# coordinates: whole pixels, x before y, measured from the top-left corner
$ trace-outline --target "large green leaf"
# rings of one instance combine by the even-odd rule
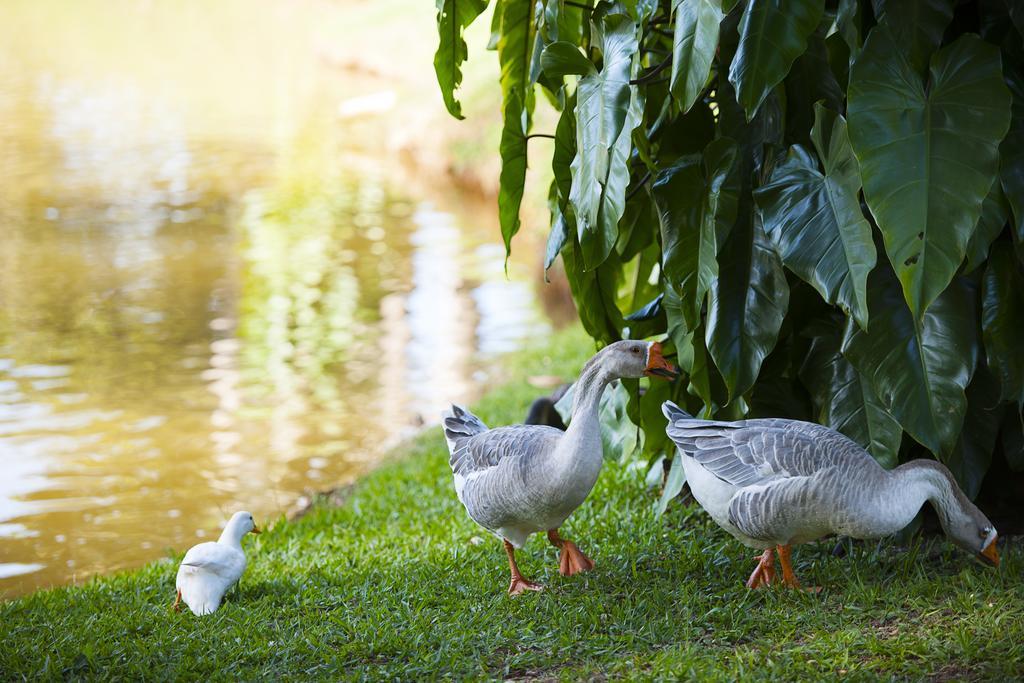
[[[720,24],[724,16],[721,0],[672,0],[672,11],[674,15],[673,59],[671,71],[670,91],[684,113],[691,108],[707,84],[718,45]]]
[[[816,104],[822,101],[827,109],[834,111],[844,110],[845,90],[838,82],[831,66],[825,42],[822,36],[824,32],[820,28],[809,37],[807,50],[795,61],[784,83],[785,99],[785,123],[786,139],[793,143],[806,144],[810,143],[810,133],[816,121]]]
[[[1012,121],[1011,128],[1000,147],[1000,177],[1002,188],[1012,210],[1014,235],[1022,261],[1024,261],[1024,78],[1018,70],[1007,70],[1006,82],[1012,94]]]
[[[607,343],[618,341],[623,324],[621,311],[617,308],[614,295],[619,286],[620,266],[617,255],[613,252],[598,269],[596,273],[585,271],[579,244],[574,237],[570,237],[561,252],[566,274],[581,323],[589,335],[595,339]]]
[[[1001,385],[1001,400],[1011,400],[1024,408],[1024,276],[1021,265],[1014,256],[1012,247],[1007,241],[999,241],[992,246],[984,276],[982,321],[984,345],[989,366]]]
[[[873,271],[868,284],[868,298],[871,321],[870,332],[866,332],[848,319],[841,351],[860,372],[885,407],[911,436],[941,459],[947,458],[955,446],[966,411],[965,390],[973,374],[978,358],[976,295],[965,278],[957,278],[926,312],[921,320],[915,320],[902,297],[899,284],[890,268],[881,264]]]
[[[1009,216],[1009,210],[999,182],[995,182],[983,203],[982,211],[976,227],[967,245],[965,262],[963,272],[970,273],[980,266],[987,259],[990,245],[1002,232]]]
[[[966,392],[968,408],[960,434],[953,452],[945,462],[969,498],[974,499],[980,490],[983,479],[990,466],[993,452],[1004,412],[1002,404],[998,402],[999,390],[998,383],[984,363],[980,364]]]
[[[718,253],[736,217],[738,196],[737,148],[734,142],[726,138],[721,138],[709,144],[703,155],[691,155],[681,158],[672,166],[660,173],[652,189],[658,209],[662,243],[662,272],[679,292],[687,332],[697,326],[707,291],[718,274]]]
[[[710,286],[706,340],[707,348],[725,382],[730,403],[748,389],[757,378],[762,362],[774,347],[788,306],[789,289],[781,262],[765,236],[761,227],[750,215],[744,215],[735,225],[722,249],[719,261],[719,273]]]
[[[629,83],[637,68],[638,46],[637,29],[630,17],[623,14],[612,14],[601,17],[601,30],[595,34],[603,57],[602,69],[587,74],[579,80],[576,96],[577,154],[572,164],[572,187],[570,196],[577,222],[577,229],[585,268],[589,270],[601,265],[616,243],[618,221],[624,211],[626,187],[629,181],[628,159],[631,148],[631,132],[642,119],[643,105],[638,92]]]
[[[851,72],[848,113],[850,139],[861,167],[865,198],[882,233],[889,260],[893,264],[914,317],[919,318],[949,283],[960,265],[999,165],[998,147],[1010,124],[1010,96],[1001,78],[999,50],[973,35],[965,35],[933,54],[927,84],[918,75],[885,23],[874,28]]]
[[[559,254],[569,239],[569,225],[561,209],[556,203],[553,208],[553,220],[551,229],[546,243],[544,264],[545,278],[547,278],[547,272],[551,267]]]
[[[860,373],[841,353],[842,327],[837,321],[829,320],[814,325],[806,331],[813,336],[810,348],[800,368],[800,378],[811,393],[817,410],[817,421],[844,434],[868,450],[883,467],[892,468],[897,464],[902,431],[898,422],[884,407],[873,390]]]
[[[856,161],[849,144],[845,119],[818,104],[811,137],[824,166],[824,174],[818,169],[817,157],[801,146],[792,147],[785,161],[773,171],[770,183],[758,189],[754,195],[763,219],[766,233],[774,244],[786,266],[818,291],[822,298],[854,316],[860,326],[867,329],[869,319],[866,296],[867,277],[877,260],[869,224],[862,214],[859,202],[860,178]]]
[[[563,6],[562,0],[539,0],[535,6],[537,29],[530,69],[530,82],[542,82],[543,52],[549,45],[559,41],[574,46],[579,42],[582,32],[582,13],[580,8]]]
[[[892,32],[895,42],[919,76],[923,78],[928,67],[930,56],[941,43],[944,31],[952,18],[955,0],[888,0],[884,5],[883,21]]]
[[[739,25],[739,47],[729,67],[729,79],[737,93],[737,100],[745,112],[748,121],[753,118],[767,94],[786,77],[793,63],[806,49],[807,39],[817,27],[823,15],[824,0],[789,0],[784,3],[777,0],[748,0]]]
[[[535,29],[531,3],[519,2],[503,3],[502,34],[498,44],[498,55],[501,68],[501,85],[503,96],[503,126],[499,149],[502,162],[498,196],[499,220],[507,256],[511,250],[511,240],[520,228],[519,211],[523,196],[527,163],[527,138],[533,106],[533,85],[530,79],[530,65]]]
[[[667,508],[668,504],[679,494],[683,486],[686,482],[686,477],[681,454],[676,453],[672,458],[669,472],[665,480],[664,487],[656,507],[656,514],[659,516],[663,514]]]
[[[451,115],[459,119],[463,119],[460,102],[455,98],[455,90],[460,86],[462,79],[461,65],[468,57],[467,46],[463,37],[463,32],[486,8],[488,0],[437,0],[437,23],[439,38],[439,45],[434,58],[434,66],[438,81],[446,107]]]

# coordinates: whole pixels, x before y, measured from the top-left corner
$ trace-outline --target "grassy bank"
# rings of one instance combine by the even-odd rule
[[[340,505],[322,501],[300,520],[276,523],[263,535],[246,539],[251,564],[239,590],[210,618],[172,612],[174,559],[77,587],[47,591],[0,605],[0,679],[77,677],[162,678],[364,678],[368,679],[657,677],[731,680],[738,677],[813,678],[839,673],[855,678],[1009,679],[1024,676],[1024,555],[1019,544],[1006,549],[1000,572],[988,570],[941,541],[903,551],[867,544],[843,560],[830,557],[828,543],[798,549],[798,571],[806,582],[826,586],[821,596],[779,591],[748,592],[741,584],[753,567],[753,553],[732,541],[697,509],[674,505],[661,520],[651,514],[655,493],[644,490],[641,472],[609,463],[589,501],[569,520],[564,532],[598,563],[593,573],[568,579],[558,576],[556,551],[537,536],[519,556],[524,574],[547,585],[545,592],[509,599],[507,567],[500,545],[470,522],[453,494],[441,432],[432,428],[346,494]],[[524,381],[530,373],[572,376],[593,346],[576,331],[560,334],[549,351],[525,353],[507,362],[509,383],[478,404],[479,415],[494,425],[519,420],[536,391]]]

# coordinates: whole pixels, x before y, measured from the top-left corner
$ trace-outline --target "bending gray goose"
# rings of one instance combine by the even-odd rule
[[[530,534],[546,530],[549,541],[560,549],[560,573],[567,576],[591,569],[594,564],[573,542],[560,537],[558,529],[574,510],[583,503],[595,484],[604,460],[598,412],[601,396],[607,384],[615,379],[656,375],[673,377],[676,369],[663,358],[661,347],[657,342],[621,341],[608,345],[586,363],[576,384],[570,424],[565,432],[549,426],[518,425],[489,429],[474,414],[456,405],[444,414],[444,430],[451,455],[450,460],[457,495],[473,520],[502,539],[512,573],[509,594],[516,595],[526,590],[540,590],[542,586],[524,579],[515,562],[515,549],[522,547]]]
[[[763,587],[775,581],[773,549],[777,548],[785,585],[800,588],[790,562],[791,546],[835,534],[859,538],[875,538],[893,534],[908,526],[926,501],[933,503],[944,530],[952,541],[992,566],[998,566],[997,533],[991,522],[961,491],[948,469],[936,461],[914,460],[887,472],[861,446],[834,430],[812,423],[781,419],[758,419],[730,422],[697,420],[667,400],[662,409],[669,421],[666,431],[681,453],[685,473],[694,497],[718,524],[748,546],[764,551],[746,587]]]

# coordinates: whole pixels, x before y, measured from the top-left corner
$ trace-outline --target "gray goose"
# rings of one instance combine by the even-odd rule
[[[933,504],[944,530],[953,542],[992,566],[998,566],[997,529],[964,494],[947,468],[935,461],[916,459],[887,472],[860,446],[840,433],[821,425],[785,419],[756,419],[732,422],[697,420],[667,400],[662,409],[669,422],[665,432],[678,447],[692,494],[713,520],[744,544],[764,551],[746,587],[764,587],[774,582],[774,549],[778,551],[785,586],[801,587],[790,565],[791,546],[834,534],[860,538],[876,538],[894,534],[908,525],[926,501]]]
[[[577,382],[569,428],[564,432],[553,427],[538,425],[516,425],[490,429],[472,413],[456,405],[443,415],[444,432],[448,444],[456,494],[472,519],[503,541],[511,572],[510,595],[517,595],[526,590],[539,590],[543,587],[524,578],[516,565],[515,548],[522,548],[530,534],[545,531],[550,542],[560,550],[560,573],[567,576],[592,569],[594,563],[571,541],[559,537],[559,526],[584,502],[595,484],[604,461],[598,412],[601,397],[607,384],[615,379],[648,376],[674,376],[676,369],[663,358],[660,343],[641,341],[619,341],[604,348],[586,363]]]

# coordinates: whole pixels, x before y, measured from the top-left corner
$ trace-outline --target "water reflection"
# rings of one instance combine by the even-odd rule
[[[0,334],[0,596],[137,564],[189,544],[242,505],[263,516],[282,513],[301,493],[349,481],[402,436],[435,417],[446,402],[474,395],[481,356],[503,351],[547,327],[526,280],[535,273],[516,262],[506,280],[503,253],[490,224],[390,188],[386,168],[352,168],[338,139],[337,98],[328,98],[312,111],[331,111],[328,127],[313,113],[296,124],[298,132],[264,141],[197,134],[179,101],[143,89],[130,79],[80,79],[20,68],[0,107]]]

